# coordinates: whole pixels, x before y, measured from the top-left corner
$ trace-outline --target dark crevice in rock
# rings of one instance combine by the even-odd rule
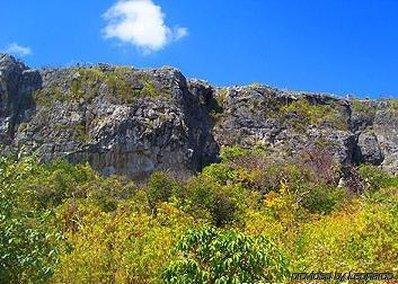
[[[188,143],[189,147],[192,152],[191,160],[194,171],[199,171],[208,165],[219,161],[219,153],[220,149],[213,136],[214,123],[210,113],[212,113],[220,111],[220,107],[216,100],[215,100],[213,87],[201,81],[190,81],[188,84],[185,95],[183,97],[183,109],[185,121],[188,127]]]

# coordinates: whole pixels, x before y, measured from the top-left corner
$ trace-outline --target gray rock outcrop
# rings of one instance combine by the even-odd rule
[[[3,155],[16,154],[37,155],[43,162],[60,157],[76,163],[86,161],[104,175],[120,174],[132,177],[144,176],[156,170],[165,170],[187,177],[207,165],[218,161],[220,146],[239,145],[243,147],[265,146],[272,154],[282,157],[290,157],[316,145],[332,149],[335,158],[342,166],[363,163],[378,165],[394,173],[398,173],[398,103],[394,101],[365,101],[341,99],[326,95],[282,91],[270,87],[257,85],[242,87],[217,88],[198,80],[187,80],[178,70],[168,67],[157,69],[136,69],[129,67],[102,65],[54,69],[32,70],[9,55],[0,55],[0,150]]]

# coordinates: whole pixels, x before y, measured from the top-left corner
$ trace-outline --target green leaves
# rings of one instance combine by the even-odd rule
[[[288,267],[285,259],[275,245],[265,237],[249,237],[241,233],[234,231],[222,231],[211,227],[198,230],[189,230],[177,245],[176,249],[180,257],[177,261],[171,263],[164,272],[163,278],[166,283],[255,283],[261,281],[282,281],[288,274]]]
[[[56,283],[200,283],[240,283],[283,282],[291,268],[295,271],[340,271],[377,269],[381,271],[396,271],[398,219],[397,179],[372,166],[362,166],[359,171],[368,188],[364,196],[348,195],[334,184],[334,169],[330,163],[325,163],[324,156],[316,154],[309,162],[269,163],[265,154],[259,151],[231,149],[229,156],[223,163],[209,166],[204,171],[188,181],[181,181],[161,172],[154,173],[147,184],[140,188],[132,182],[116,177],[102,178],[87,165],[73,165],[61,160],[39,165],[34,159],[11,160],[0,157],[0,283],[39,283],[49,281]]]
[[[1,159],[0,164],[0,258],[0,283],[40,283],[50,278],[57,261],[58,253],[54,241],[56,237],[55,230],[50,229],[45,226],[46,219],[52,214],[49,212],[33,211],[27,203],[29,193],[25,192],[22,186],[24,179],[36,169],[32,160],[24,160],[19,163],[15,163],[9,160]]]
[[[320,214],[330,213],[334,209],[336,205],[343,200],[343,198],[347,196],[345,190],[340,188],[333,187],[322,185],[317,186],[313,186],[308,192],[308,193],[303,196],[301,202],[302,206],[307,209],[312,213],[322,213]]]
[[[179,200],[180,206],[184,211],[188,212],[198,219],[207,219],[211,221],[214,226],[221,227],[231,224],[239,218],[240,203],[243,202],[245,193],[240,186],[230,185],[221,185],[212,179],[205,176],[198,176],[197,178],[188,183],[184,192],[180,193]]]
[[[368,192],[373,193],[378,191],[379,190],[383,187],[388,187],[390,186],[395,187],[393,186],[398,187],[398,178],[396,177],[389,176],[388,174],[384,172],[378,167],[370,165],[363,165],[359,168],[359,172],[360,174],[362,179],[364,180],[366,188],[365,188]]]
[[[152,211],[156,213],[156,205],[161,202],[165,202],[169,200],[173,193],[175,193],[178,187],[178,183],[164,172],[154,172],[151,177],[148,184],[148,199],[149,205]]]

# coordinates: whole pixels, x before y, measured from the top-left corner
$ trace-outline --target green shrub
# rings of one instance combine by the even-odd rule
[[[201,175],[196,178],[187,184],[185,190],[180,193],[178,197],[179,201],[179,206],[185,211],[200,219],[209,220],[217,227],[222,227],[239,219],[239,213],[244,201],[244,191],[241,187],[234,185],[221,185],[213,180]]]
[[[285,259],[274,244],[264,237],[249,237],[241,233],[233,231],[221,231],[210,228],[206,228],[196,231],[190,230],[186,233],[176,247],[179,254],[179,259],[171,263],[166,269],[163,275],[163,279],[167,283],[257,283],[263,281],[270,282],[281,281],[287,277],[288,273],[287,263]]]
[[[398,114],[398,100],[396,99],[389,99],[388,102],[389,109],[392,114],[395,115],[393,114]]]
[[[156,213],[156,208],[157,204],[168,201],[171,197],[178,189],[178,185],[176,181],[167,174],[163,172],[154,172],[151,176],[148,185],[148,199],[149,205],[153,213]]]
[[[59,236],[56,230],[45,226],[52,216],[52,211],[34,211],[24,187],[21,185],[26,178],[34,172],[36,166],[33,160],[24,160],[20,162],[14,162],[0,157],[0,283],[39,283],[44,282],[52,276],[58,257],[58,251],[54,243]]]
[[[236,182],[237,177],[237,173],[236,172],[233,168],[226,164],[213,164],[203,169],[203,172],[202,172],[204,176],[209,178],[220,184],[225,185],[230,184],[234,182]]]
[[[111,212],[116,210],[120,201],[130,198],[134,195],[137,189],[133,182],[126,183],[117,177],[111,177],[107,178],[97,178],[90,182],[86,184],[85,190],[87,193],[87,197],[101,208],[105,212]]]
[[[59,235],[46,229],[43,223],[46,220],[41,220],[39,216],[31,216],[31,212],[21,212],[12,216],[6,216],[0,213],[0,273],[0,283],[39,283],[44,282],[49,279],[52,275],[57,262],[58,254],[57,248],[54,244]],[[3,209],[2,201],[0,201],[0,210]]]
[[[281,108],[280,112],[283,116],[286,125],[291,125],[295,128],[300,131],[305,131],[308,125],[314,125],[318,126],[326,123],[330,124],[334,127],[343,130],[347,129],[347,124],[344,120],[341,114],[339,114],[337,108],[332,105],[323,105],[317,104],[313,105],[309,103],[306,99],[299,99],[287,105],[286,105]]]
[[[330,213],[334,209],[336,205],[342,201],[345,196],[346,198],[346,193],[345,189],[341,189],[332,187],[324,186],[319,185],[309,189],[308,193],[303,196],[301,200],[301,205],[312,213],[320,213],[325,214]]]
[[[25,179],[22,185],[30,195],[32,204],[44,209],[48,209],[60,205],[65,199],[75,197],[85,197],[87,194],[87,184],[93,180],[99,178],[97,174],[87,165],[73,165],[63,160],[55,160],[48,164],[38,165],[34,168],[34,172]]]
[[[372,102],[358,100],[356,99],[352,101],[352,110],[357,113],[370,117],[374,117],[376,113],[377,110],[376,107],[372,106]]]
[[[377,191],[384,186],[388,184],[391,179],[387,173],[383,171],[379,168],[375,166],[369,165],[361,165],[359,168],[359,173],[366,186],[366,190],[370,191],[371,192]]]
[[[223,147],[221,150],[220,156],[222,161],[225,162],[233,160],[233,159],[247,155],[249,152],[249,150],[236,146],[225,146],[227,147]]]
[[[109,99],[118,103],[132,104],[139,96],[143,96],[156,98],[162,95],[169,95],[168,90],[159,89],[154,83],[152,79],[146,74],[142,74],[134,73],[133,69],[125,67],[116,67],[112,70],[104,71],[100,68],[95,66],[90,67],[78,67],[70,69],[69,72],[74,72],[74,76],[70,78],[65,78],[62,83],[56,81],[42,89],[35,91],[34,96],[35,101],[38,105],[51,106],[56,101],[62,102],[83,100],[86,102],[90,102],[102,92],[102,88],[106,87],[108,91],[107,95]],[[143,87],[137,90],[132,88],[131,77],[136,77]],[[86,138],[85,136],[80,138]],[[65,85],[65,80],[67,84]]]

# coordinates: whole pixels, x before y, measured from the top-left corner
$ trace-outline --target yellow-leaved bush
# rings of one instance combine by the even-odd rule
[[[208,166],[202,172],[187,180],[180,180],[164,172],[156,172],[147,180],[139,184],[121,177],[101,177],[87,165],[73,165],[61,160],[39,165],[33,158],[20,160],[0,159],[0,227],[5,233],[0,235],[0,259],[8,260],[0,263],[0,283],[15,279],[21,282],[80,283],[162,283],[165,276],[170,283],[175,279],[191,279],[177,274],[190,268],[196,257],[207,259],[206,263],[212,263],[213,256],[219,256],[216,250],[210,254],[196,251],[194,246],[188,250],[178,247],[179,241],[191,233],[194,237],[201,232],[196,229],[207,227],[206,232],[216,232],[217,239],[208,241],[210,245],[221,243],[228,245],[238,239],[243,255],[265,257],[268,252],[245,251],[248,244],[255,243],[259,240],[267,240],[269,252],[276,250],[283,255],[283,263],[273,262],[275,266],[284,268],[279,279],[288,279],[288,272],[309,272],[313,271],[338,272],[398,272],[398,178],[384,173],[378,168],[367,165],[354,170],[363,187],[363,194],[354,188],[342,188],[337,185],[340,174],[326,152],[311,153],[300,160],[270,161],[266,150],[257,149],[251,150],[232,147],[223,150],[221,163]],[[252,279],[238,273],[252,273],[251,267],[234,260],[220,263],[229,267],[231,273],[214,273],[226,283],[235,279]],[[197,279],[210,279],[212,268],[197,268]],[[261,259],[254,259],[252,263],[263,263]],[[229,257],[227,249],[224,254]]]
[[[66,241],[64,251],[60,258],[60,262],[53,278],[54,283],[153,283],[159,280],[159,276],[163,268],[171,258],[171,249],[183,232],[195,224],[193,218],[185,214],[170,204],[163,204],[159,207],[156,218],[147,213],[132,211],[133,206],[127,202],[119,207],[116,211],[109,213],[104,212],[89,204],[72,202],[65,204],[58,210],[57,217],[64,226]]]

